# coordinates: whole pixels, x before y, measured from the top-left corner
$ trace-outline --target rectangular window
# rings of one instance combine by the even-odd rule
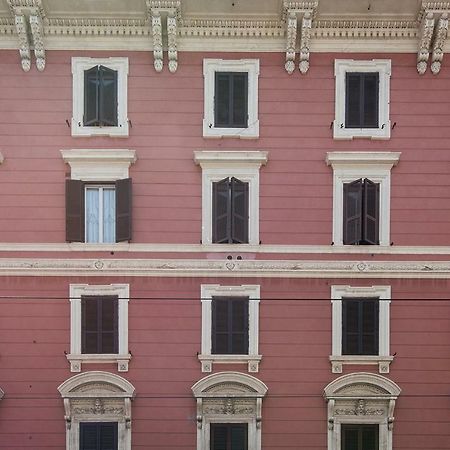
[[[343,188],[343,245],[379,245],[379,231],[380,187],[379,183],[375,183],[368,179],[359,179],[349,183],[344,183]]]
[[[248,424],[243,424],[231,423],[225,424],[211,423],[211,439],[210,450],[248,450]]]
[[[118,450],[118,422],[80,422],[80,450]]]
[[[378,128],[379,88],[379,72],[369,73],[371,72],[362,73],[346,72],[346,90],[345,97],[346,101],[345,108],[345,128]]]
[[[82,354],[113,354],[118,353],[118,296],[105,296],[101,297],[93,296],[82,296],[81,301],[81,321],[82,327],[81,332],[82,346],[81,348]]]
[[[243,182],[233,177],[212,183],[213,196],[212,205],[212,243],[248,243],[249,193],[249,183]]]
[[[379,298],[365,298],[363,299],[347,298],[342,299],[342,355],[378,355],[379,351]]]
[[[343,424],[341,426],[341,450],[378,450],[379,448],[378,440],[379,430],[379,425],[375,424],[367,425]]]
[[[118,72],[101,65],[98,65],[84,71],[84,109],[83,126],[95,126],[100,127],[107,126],[118,126],[117,101],[117,94],[118,88],[117,86]]]
[[[215,127],[232,128],[247,128],[248,118],[248,72],[215,72],[215,100],[214,104],[215,122]]]
[[[212,354],[248,354],[249,344],[249,297],[213,297],[212,304]]]
[[[101,186],[95,185],[78,180],[66,180],[66,240],[70,242],[109,243],[131,240],[131,178],[117,180],[114,184]]]

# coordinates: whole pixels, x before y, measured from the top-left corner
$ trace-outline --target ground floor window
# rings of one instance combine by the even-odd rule
[[[362,425],[358,424],[343,424],[341,427],[341,450],[378,450],[379,425],[375,424],[370,425],[366,424]]]
[[[213,423],[211,426],[211,434],[210,450],[248,450],[248,424],[228,423]]]
[[[80,422],[80,450],[118,450],[118,422]]]

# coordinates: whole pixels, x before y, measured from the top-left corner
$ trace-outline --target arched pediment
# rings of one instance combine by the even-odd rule
[[[268,389],[266,385],[255,377],[239,372],[222,372],[210,375],[200,380],[192,386],[192,390],[195,397],[264,397]]]
[[[324,396],[328,399],[332,398],[353,397],[378,397],[382,398],[391,397],[399,397],[401,390],[397,384],[390,380],[380,375],[371,373],[354,373],[342,376],[327,385],[324,390]]]
[[[93,398],[104,397],[127,398],[133,397],[135,392],[134,386],[122,377],[111,373],[100,371],[92,371],[73,376],[61,384],[58,389],[62,397],[67,398]]]

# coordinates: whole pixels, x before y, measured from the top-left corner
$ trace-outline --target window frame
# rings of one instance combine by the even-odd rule
[[[394,358],[390,353],[390,315],[391,293],[391,286],[381,285],[375,286],[355,287],[347,285],[331,285],[331,292],[332,316],[332,353],[329,358],[332,368],[332,373],[342,373],[343,365],[378,365],[378,369],[380,373],[389,373],[389,367]],[[342,332],[343,328],[342,317],[342,303],[343,299],[349,299],[353,298],[357,299],[370,298],[379,298],[378,329],[378,355],[342,355]]]
[[[259,138],[258,103],[258,81],[260,68],[259,59],[223,60],[225,59],[203,59],[203,65],[204,87],[204,105],[203,138],[221,138],[225,137],[246,138]],[[248,94],[247,112],[248,118],[247,123],[247,127],[241,128],[215,127],[215,76],[216,72],[247,72],[248,76],[247,96]]]
[[[128,314],[129,292],[129,284],[94,285],[82,284],[69,284],[69,290],[70,312],[70,353],[66,355],[67,359],[70,363],[71,372],[81,372],[83,363],[106,364],[117,363],[118,372],[127,372],[129,362],[131,358],[128,347]],[[86,354],[82,353],[82,297],[103,297],[117,296],[118,300],[118,354]]]
[[[91,57],[72,57],[71,63],[72,65],[73,87],[72,93],[73,115],[71,125],[71,136],[76,137],[100,136],[121,137],[127,137],[129,134],[129,127],[127,113],[127,99],[128,57],[122,57],[97,58]],[[84,75],[86,70],[90,69],[95,66],[101,66],[117,71],[117,126],[84,126],[85,79]]]
[[[366,178],[375,183],[379,184],[379,246],[390,246],[390,216],[391,184],[391,168],[398,164],[401,152],[328,152],[326,158],[326,164],[332,166],[333,172],[333,218],[332,241],[334,246],[344,246],[343,240],[344,194],[344,184],[352,182],[361,178]],[[349,243],[348,247],[356,247]]]
[[[333,139],[340,139],[367,138],[376,139],[390,139],[391,124],[389,116],[390,112],[390,90],[391,60],[374,59],[370,60],[336,59],[334,67],[335,77],[335,118],[333,126]],[[369,73],[379,73],[378,106],[378,128],[346,128],[346,98],[347,94],[346,89],[346,73]]]
[[[259,245],[259,199],[260,171],[261,166],[267,164],[268,152],[260,151],[194,151],[194,160],[196,164],[201,166],[202,172],[202,244],[211,244],[223,247],[224,251],[230,250],[238,246]],[[243,182],[248,183],[248,209],[249,213],[248,226],[248,244],[234,244],[212,243],[212,218],[213,182],[217,182],[222,180],[227,177],[231,178],[234,177]]]
[[[201,284],[202,327],[201,352],[198,356],[199,361],[201,362],[202,372],[212,372],[213,364],[248,364],[248,372],[255,373],[259,371],[259,366],[262,356],[258,354],[259,346],[259,319],[260,285],[252,285],[227,286],[208,284]],[[249,299],[248,308],[249,324],[248,329],[248,354],[212,354],[212,305],[213,297],[246,297]]]

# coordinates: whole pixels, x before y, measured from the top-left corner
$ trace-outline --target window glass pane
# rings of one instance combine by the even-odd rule
[[[100,125],[107,126],[117,126],[117,71],[116,71],[100,66],[101,79],[99,105],[100,116],[99,119]]]
[[[116,214],[115,207],[115,188],[103,188],[103,243],[114,243],[116,234],[115,229]]]
[[[243,127],[247,127],[247,114],[248,96],[247,92],[248,78],[248,73],[237,73],[233,75],[233,115],[232,126],[238,127],[239,126]]]
[[[98,109],[99,81],[98,67],[94,67],[89,70],[85,71],[84,100],[84,115],[83,124],[86,126],[98,126],[98,118],[99,114]]]
[[[100,221],[99,212],[99,188],[86,187],[86,211],[85,218],[86,240],[87,243],[95,243],[99,242],[99,219]]]
[[[361,120],[361,74],[357,73],[346,73],[346,114],[345,121],[346,121],[345,128],[358,128],[362,127]]]
[[[217,127],[221,126],[225,127],[229,127],[231,125],[230,110],[230,98],[231,92],[230,87],[231,85],[230,74],[224,73],[216,72],[215,76],[216,80],[215,89],[215,126]]]
[[[364,75],[364,122],[363,126],[366,128],[378,128],[378,97],[379,75],[378,73],[370,73]]]

